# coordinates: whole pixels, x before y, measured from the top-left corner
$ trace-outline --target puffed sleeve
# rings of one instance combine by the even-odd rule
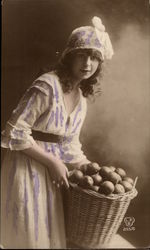
[[[16,109],[14,109],[12,113],[10,118],[6,124],[5,130],[2,131],[1,144],[2,148],[8,148],[11,150],[22,150],[30,147],[33,145],[34,141],[33,137],[31,135],[31,130],[34,124],[38,118],[52,106],[53,92],[52,87],[45,82],[39,81],[35,81],[33,85],[27,90],[25,94],[21,99]]]

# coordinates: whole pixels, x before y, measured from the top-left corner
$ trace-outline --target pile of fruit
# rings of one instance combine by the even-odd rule
[[[89,189],[99,193],[107,195],[114,194],[122,194],[131,190],[134,182],[132,178],[128,177],[124,169],[122,168],[117,168],[113,166],[104,166],[100,167],[99,164],[95,163],[88,163],[90,164],[85,164],[74,170],[70,172],[69,181],[72,183],[76,184],[84,189]]]

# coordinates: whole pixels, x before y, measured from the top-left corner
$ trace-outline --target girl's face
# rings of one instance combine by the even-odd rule
[[[74,58],[72,62],[72,68],[71,66],[72,73],[75,79],[81,80],[90,78],[96,71],[98,67],[99,63],[99,62],[98,58],[93,54],[95,53],[89,53],[89,51],[84,51],[80,50],[75,52]]]

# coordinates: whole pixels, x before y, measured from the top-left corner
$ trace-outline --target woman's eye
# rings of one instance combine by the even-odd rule
[[[93,54],[91,57],[91,60],[96,60],[97,59]]]

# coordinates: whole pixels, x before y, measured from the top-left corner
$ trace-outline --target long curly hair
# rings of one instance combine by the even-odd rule
[[[77,52],[81,51],[83,52],[84,51],[87,55],[93,57],[91,58],[96,58],[99,62],[96,72],[89,78],[88,79],[84,79],[80,82],[80,86],[79,86],[82,91],[82,93],[84,97],[93,96],[101,94],[100,81],[100,80],[102,76],[102,65],[103,61],[102,61],[100,52],[97,51],[92,49],[77,49],[70,52],[63,57],[61,56],[54,68],[54,69],[60,80],[62,87],[64,93],[70,92],[73,88],[72,77],[71,68],[72,62]]]

